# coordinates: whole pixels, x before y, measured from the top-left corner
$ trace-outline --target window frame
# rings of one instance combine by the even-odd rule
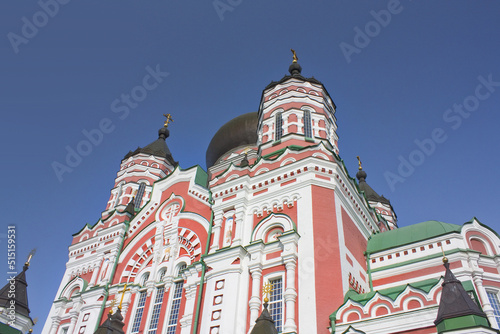
[[[176,275],[173,281],[173,284],[170,288],[171,293],[169,298],[168,307],[166,314],[165,321],[164,330],[163,330],[165,334],[175,334],[177,330],[180,323],[182,299],[184,295],[184,280],[182,276],[182,272],[188,265],[184,262],[180,262],[175,268],[174,272]],[[177,312],[175,316],[175,323],[171,323],[172,321],[173,312]],[[180,289],[180,292],[177,290]],[[178,305],[178,308],[175,307]],[[176,303],[176,305],[173,304]]]
[[[146,289],[141,291],[140,290],[137,298],[137,302],[135,304],[134,311],[134,316],[129,319],[131,319],[130,328],[130,334],[135,334],[140,332],[141,323],[142,323],[144,315],[144,312],[145,306],[147,302],[147,293]],[[139,306],[141,303],[142,296],[144,296],[142,306]],[[138,318],[137,320],[139,310],[140,311],[141,311],[139,320]],[[137,327],[136,329],[136,323],[138,320]]]
[[[307,138],[311,139],[313,138],[312,119],[312,114],[310,110],[304,109],[303,112],[304,135]]]
[[[496,320],[498,326],[500,329],[500,290],[490,288],[486,288],[486,292],[487,294],[488,300],[492,308],[494,313],[493,315]],[[495,297],[495,302],[492,302],[492,299],[490,298],[490,294],[491,295]]]
[[[274,133],[275,137],[275,141],[280,141],[283,135],[283,122],[282,111],[278,111],[275,115],[275,131]]]
[[[162,306],[165,292],[165,286],[160,286],[156,288],[156,292],[155,297],[151,306],[152,306],[151,312],[149,317],[147,334],[156,334],[158,330],[158,326],[160,321],[161,311]]]
[[[285,316],[285,303],[284,299],[285,287],[286,282],[285,279],[285,273],[281,271],[279,272],[275,272],[268,275],[264,277],[265,284],[270,284],[270,283],[279,279],[281,280],[281,293],[280,298],[277,302],[273,302],[272,299],[273,295],[272,294],[269,296],[268,309],[269,313],[275,322],[275,326],[278,332],[278,333],[282,333],[284,328]],[[278,303],[280,303],[281,310],[279,319],[276,319],[272,313],[274,305]]]
[[[140,209],[142,203],[146,188],[146,182],[141,182],[139,185],[136,196],[134,202],[134,209]]]

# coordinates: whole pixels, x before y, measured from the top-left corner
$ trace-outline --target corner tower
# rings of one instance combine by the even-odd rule
[[[391,230],[397,228],[398,228],[397,221],[397,217],[395,212],[389,200],[382,195],[380,195],[376,192],[366,183],[367,173],[363,170],[359,156],[357,157],[359,165],[358,172],[356,173],[356,177],[359,182],[358,186],[360,191],[364,192],[366,198],[371,207],[373,207],[378,214],[386,221],[384,222],[383,220],[379,221],[379,227],[382,233],[383,232],[389,229]]]

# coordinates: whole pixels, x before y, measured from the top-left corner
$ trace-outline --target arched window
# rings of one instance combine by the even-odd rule
[[[140,184],[136,197],[135,196],[134,208],[140,208],[144,194],[145,189],[146,185],[144,182]]]
[[[148,281],[150,275],[148,271],[147,273],[145,273],[142,277],[140,282],[141,286],[145,286],[147,281]]]
[[[162,269],[159,271],[158,280],[161,283],[163,280],[166,274],[166,269],[164,269],[166,268]]]
[[[70,300],[72,297],[80,292],[80,287],[78,286],[76,287],[72,290],[71,291],[69,295]]]
[[[178,276],[175,280],[175,285],[173,291],[174,291],[173,296],[171,303],[171,308],[169,313],[168,320],[167,330],[166,334],[175,334],[177,329],[179,315],[180,311],[180,307],[182,296],[183,286],[184,282],[181,276],[182,271],[186,268],[186,263],[181,263],[178,268],[177,275]]]
[[[310,111],[306,110],[304,110],[303,120],[304,124],[304,133],[305,137],[310,138],[312,138],[312,132],[311,119],[311,115]]]
[[[187,266],[186,263],[182,262],[183,263],[179,264],[177,272],[177,277],[180,278],[181,278],[182,271],[184,271],[185,270]]]
[[[137,305],[135,309],[135,315],[133,319],[132,325],[131,334],[139,333],[141,323],[143,315],[146,302],[147,295],[147,291],[144,290],[139,293],[139,296]],[[142,275],[142,276],[139,281],[140,285],[144,287],[149,278],[150,274],[151,273],[147,272]],[[150,329],[152,328],[150,325]]]
[[[156,334],[158,326],[158,324],[160,316],[160,312],[163,300],[164,292],[165,292],[165,288],[163,286],[156,289],[157,291],[153,307],[153,312],[152,310],[151,316],[148,334]]]
[[[282,128],[283,124],[282,117],[282,112],[277,112],[275,116],[275,140],[277,141],[281,139],[283,130]]]

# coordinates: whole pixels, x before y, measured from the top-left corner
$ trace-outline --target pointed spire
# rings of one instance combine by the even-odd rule
[[[135,200],[135,196],[131,199],[133,200],[130,200],[125,209],[125,212],[130,214],[133,217],[135,214],[135,208],[134,204]]]
[[[264,302],[264,308],[262,312],[258,318],[257,317],[256,323],[253,328],[250,334],[279,334],[274,324],[274,321],[269,313],[268,309],[269,295],[273,288],[272,284],[268,283],[263,286],[263,294],[265,295]]]
[[[443,261],[445,269],[444,281],[442,285],[442,290],[437,317],[434,322],[438,329],[438,333],[452,329],[479,327],[489,327],[487,316],[481,310],[467,293],[459,280],[454,275],[450,269],[447,257],[443,257]]]
[[[28,286],[26,279],[26,271],[29,269],[30,261],[36,250],[32,250],[25,264],[24,264],[22,272],[15,276],[11,276],[7,283],[0,291],[0,307],[3,307],[7,309],[11,305],[11,301],[14,301],[15,305],[16,314],[24,316],[28,318],[32,321],[30,317],[30,310],[28,304],[27,286]],[[15,295],[12,299],[11,291],[15,291]]]
[[[268,304],[269,303],[265,302],[263,311],[257,319],[255,324],[250,334],[278,334],[278,332],[274,324],[274,321],[269,313],[268,308]]]

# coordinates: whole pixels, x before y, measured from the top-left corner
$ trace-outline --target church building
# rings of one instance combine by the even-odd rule
[[[97,333],[156,334],[223,334],[274,333],[260,328],[274,328],[277,333],[313,334],[346,333],[386,334],[393,333],[498,333],[500,322],[500,239],[498,234],[475,218],[461,225],[430,221],[399,228],[395,211],[389,200],[380,195],[367,184],[367,174],[360,164],[355,178],[350,176],[339,154],[335,103],[322,83],[314,78],[304,77],[295,53],[288,75],[267,85],[263,91],[258,111],[240,115],[220,128],[208,146],[206,157],[207,171],[198,166],[182,168],[168,149],[170,114],[155,141],[126,154],[121,162],[109,199],[96,224],[84,226],[73,235],[65,271],[43,330],[42,334],[90,334]]]

